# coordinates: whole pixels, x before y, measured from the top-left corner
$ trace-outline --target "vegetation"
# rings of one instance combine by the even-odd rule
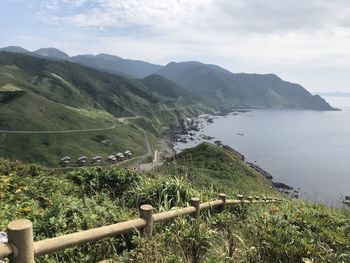
[[[203,202],[217,197],[217,189],[225,189],[232,199],[234,193],[279,195],[262,177],[251,170],[232,153],[215,146],[202,145],[179,156],[176,163],[183,168],[177,170],[178,175],[172,174],[176,168],[169,166],[150,174],[143,174],[117,167],[112,169],[94,168],[84,169],[58,174],[40,166],[23,164],[0,159],[0,229],[6,229],[6,225],[11,221],[18,218],[27,218],[33,221],[35,239],[38,240],[122,221],[138,217],[138,206],[147,203],[153,205],[157,211],[169,210],[173,207],[187,206],[190,198],[198,195]],[[201,213],[201,219],[197,221],[187,216],[155,224],[154,235],[151,240],[142,239],[137,231],[38,258],[38,262],[97,262],[104,259],[111,259],[115,262],[288,262],[350,262],[350,216],[347,212],[304,201],[291,201],[286,199],[284,203],[271,205],[230,206],[223,212],[207,210]],[[200,178],[197,173],[200,169],[205,173]],[[190,153],[192,157],[191,163],[187,162]],[[187,170],[193,174],[191,179]],[[222,161],[217,162],[213,156]],[[230,183],[229,175],[233,176]],[[252,184],[252,189],[246,186]],[[207,155],[201,157],[206,151]]]
[[[143,79],[133,80],[124,76],[99,71],[70,62],[70,58],[60,51],[52,48],[30,52],[17,47],[9,47],[0,52],[0,140],[1,146],[0,155],[9,158],[38,163],[53,167],[65,155],[75,157],[79,155],[93,156],[98,155],[108,156],[111,152],[109,148],[90,139],[96,135],[83,130],[106,129],[100,133],[114,141],[114,149],[125,149],[125,146],[133,146],[135,141],[139,146],[143,128],[153,140],[165,127],[179,126],[184,118],[215,110],[229,110],[236,106],[251,106],[305,108],[329,110],[330,106],[320,98],[313,96],[300,86],[285,82],[272,75],[261,76],[257,75],[234,74],[216,66],[202,64],[197,62],[181,63],[171,63],[165,67],[150,64],[143,62],[125,60],[107,55],[98,55],[94,57],[77,56],[94,61],[100,66],[91,66],[105,71],[114,65],[120,65],[112,72],[135,69]],[[118,118],[138,117],[131,122],[138,126],[116,129],[113,134],[108,129],[118,124]],[[69,131],[71,130],[82,130],[80,134],[32,134],[25,131]],[[135,134],[134,127],[140,127],[139,136],[132,135],[130,139],[128,134]],[[2,131],[22,131],[22,134],[10,134]],[[140,153],[139,147],[134,151]]]
[[[147,120],[140,123],[140,127],[146,128],[152,141],[161,130],[163,125],[178,124],[180,118],[187,114],[192,114],[196,112],[196,106],[192,105],[187,109],[183,109],[182,98],[177,101],[169,101],[166,97],[151,91],[141,83],[121,76],[101,72],[72,63],[45,59],[22,54],[0,52],[0,130],[9,131],[24,131],[20,133],[0,133],[0,140],[1,146],[0,155],[11,159],[37,163],[56,168],[59,159],[67,155],[75,158],[82,155],[90,157],[100,155],[105,157],[118,151],[131,150],[138,155],[144,154],[144,133],[133,126],[126,125],[122,126],[117,120],[121,117],[142,117]],[[94,139],[99,134],[113,142],[111,148]],[[26,131],[61,131],[66,133],[26,133]],[[96,132],[83,131],[91,129],[106,129]],[[79,133],[68,133],[71,130],[83,130]],[[153,129],[148,129],[149,124]]]
[[[49,167],[58,167],[60,159],[64,156],[70,156],[73,162],[82,155],[92,158],[98,155],[102,156],[105,164],[108,164],[107,160],[107,156],[128,150],[132,150],[134,156],[139,156],[145,154],[144,133],[135,127],[124,125],[118,125],[115,129],[104,131],[99,131],[80,133],[35,134],[4,134],[0,135],[0,143],[2,147],[0,149],[0,155],[15,160],[21,160],[28,163],[35,163],[42,164]],[[110,140],[110,143],[104,143],[105,140]]]
[[[136,78],[142,78],[147,76],[157,71],[162,66],[149,63],[142,61],[126,59],[116,56],[105,54],[99,54],[94,56],[88,55],[80,55],[71,57],[70,61],[89,67],[106,72],[119,74]]]
[[[141,80],[144,85],[149,88],[150,91],[161,96],[166,100],[168,105],[173,107],[176,105],[181,105],[185,106],[197,104],[197,98],[188,91],[175,83],[159,75],[154,74],[147,77]]]
[[[271,74],[262,75],[256,74],[233,73],[225,69],[215,65],[210,65],[198,62],[181,62],[179,63],[171,62],[156,73],[176,83],[204,101],[218,108],[229,110],[235,107],[267,107],[308,109],[321,110],[332,110],[332,107],[323,99],[319,96],[314,96],[300,85],[284,81],[275,75]]]
[[[210,186],[214,192],[224,192],[231,195],[237,194],[237,189],[240,193],[244,194],[256,192],[272,195],[276,195],[276,190],[269,184],[265,178],[255,171],[251,169],[241,160],[239,156],[223,148],[207,143],[203,143],[194,148],[187,149],[178,155],[175,161],[171,162],[166,166],[161,167],[159,173],[174,176],[181,176],[186,178],[197,188],[204,189]]]

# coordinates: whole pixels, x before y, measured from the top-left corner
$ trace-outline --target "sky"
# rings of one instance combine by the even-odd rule
[[[127,58],[144,60],[153,63],[164,65],[171,61],[186,61],[193,60],[219,65],[233,72],[262,73],[275,73],[283,79],[300,84],[312,92],[320,92],[335,91],[350,92],[350,6],[348,0],[186,0],[0,0],[0,47],[12,45],[21,46],[31,51],[43,47],[55,47],[71,55],[107,53]]]

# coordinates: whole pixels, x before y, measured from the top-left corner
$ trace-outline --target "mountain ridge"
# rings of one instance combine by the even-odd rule
[[[51,58],[63,60],[70,60],[70,56],[66,53],[58,49],[51,47],[49,48],[41,48],[37,50],[36,50],[32,52],[40,55],[42,55],[40,56]]]
[[[318,110],[335,110],[323,99],[319,96],[314,96],[300,85],[285,81],[274,74],[261,74],[233,73],[225,69],[215,65],[206,64],[199,62],[171,62],[156,73],[175,82],[203,100],[212,105],[220,105],[224,108],[235,107],[256,107],[279,108],[311,109]]]
[[[203,63],[198,61],[178,62],[171,62],[164,66],[154,64],[138,60],[124,59],[117,56],[101,53],[97,55],[79,55],[70,57],[65,53],[59,50],[53,48],[39,49],[34,53],[19,47],[8,47],[4,50],[17,51],[31,55],[68,61],[89,67],[104,72],[121,75],[128,78],[139,79],[143,79],[151,75],[160,75],[175,83],[179,86],[186,89],[200,100],[211,107],[215,107],[219,110],[227,111],[235,107],[280,108],[323,110],[336,110],[329,105],[324,99],[317,95],[313,95],[300,85],[283,80],[274,74],[261,74],[235,73],[216,65]]]

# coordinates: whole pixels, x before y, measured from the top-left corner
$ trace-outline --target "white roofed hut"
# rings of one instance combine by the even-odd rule
[[[128,159],[132,157],[132,152],[128,150],[124,152],[124,157]]]
[[[86,166],[88,163],[88,158],[86,156],[82,156],[78,158],[77,163],[78,166]]]
[[[60,167],[67,167],[71,166],[71,158],[68,156],[64,156],[66,157],[61,158],[60,163]]]
[[[115,164],[117,160],[115,156],[116,155],[110,155],[109,157],[108,155],[108,160],[109,164]]]
[[[97,165],[101,165],[102,163],[102,157],[100,156],[96,156],[92,158],[92,164]]]
[[[117,152],[116,157],[118,161],[123,161],[124,159],[125,158],[123,153],[118,153]]]

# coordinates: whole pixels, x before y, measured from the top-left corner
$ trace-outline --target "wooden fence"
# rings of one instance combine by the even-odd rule
[[[283,200],[269,197],[250,196],[245,200],[242,195],[238,195],[238,200],[228,200],[225,194],[220,194],[218,200],[202,203],[201,204],[199,198],[191,198],[191,206],[183,208],[179,208],[164,212],[153,214],[153,207],[150,205],[142,205],[140,208],[140,218],[88,230],[77,232],[70,234],[34,242],[33,237],[33,230],[31,221],[24,219],[17,220],[9,223],[7,231],[8,237],[8,243],[4,243],[0,244],[0,259],[8,257],[11,263],[34,263],[34,258],[80,245],[86,243],[99,240],[106,237],[110,237],[137,229],[142,231],[142,234],[149,238],[152,234],[153,224],[165,220],[175,218],[182,215],[191,215],[195,218],[199,218],[201,210],[216,207],[222,211],[227,206],[232,205],[258,203],[279,203]]]

